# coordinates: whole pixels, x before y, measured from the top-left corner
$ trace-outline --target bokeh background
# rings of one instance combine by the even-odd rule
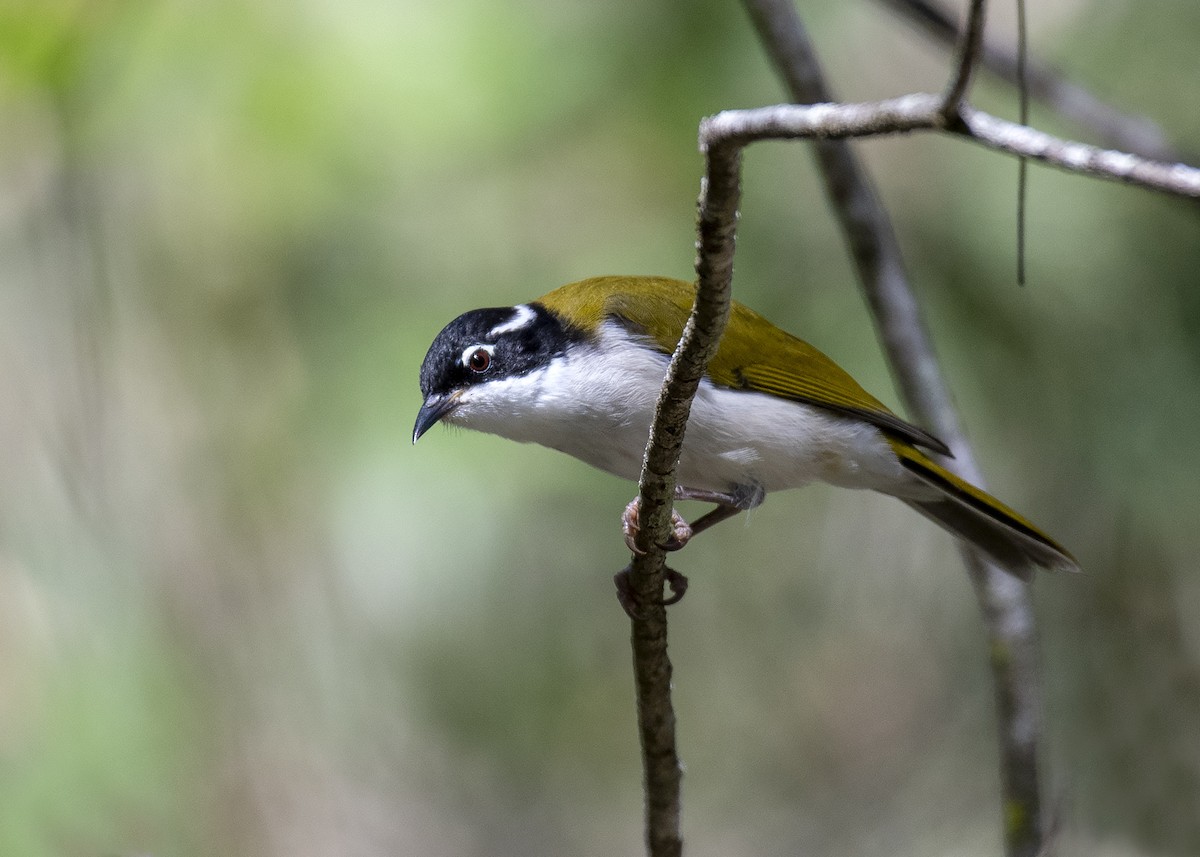
[[[616,522],[634,487],[545,450],[443,429],[410,446],[420,359],[439,327],[463,309],[525,301],[561,283],[604,272],[691,276],[699,119],[722,108],[773,103],[783,98],[738,3],[415,0],[6,0],[0,14],[0,855],[611,855],[641,851],[641,797],[626,622],[610,579],[627,560]],[[1194,204],[1033,168],[1029,201],[1029,285],[1014,285],[1014,162],[955,141],[915,136],[861,145],[891,209],[942,357],[993,489],[1071,546],[1088,573],[1036,581],[1045,665],[1046,788],[1066,855],[1200,854],[1200,224]],[[671,613],[689,854],[998,855],[1000,832],[991,688],[975,601],[950,539],[893,500],[817,487],[774,497],[744,523],[724,524],[678,557],[693,589]],[[770,144],[749,152],[735,289],[740,298],[833,355],[890,404],[899,403],[803,145]],[[1105,98],[1158,121],[1181,150],[1200,151],[1200,4],[1059,0],[1031,7],[1032,49]],[[799,4],[843,99],[869,99],[942,86],[947,53],[873,2]],[[1015,94],[984,78],[977,103],[1011,117]],[[1035,104],[1035,124],[1087,138]],[[995,10],[992,35],[1012,39],[1011,9]]]

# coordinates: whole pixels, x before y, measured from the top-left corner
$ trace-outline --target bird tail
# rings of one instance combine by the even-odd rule
[[[901,440],[888,438],[904,469],[930,488],[936,489],[936,496],[916,499],[900,497],[904,502],[939,525],[983,551],[1007,570],[1024,580],[1030,580],[1034,566],[1063,571],[1079,571],[1078,562],[1066,549],[1027,519],[992,496],[935,463],[919,450]]]

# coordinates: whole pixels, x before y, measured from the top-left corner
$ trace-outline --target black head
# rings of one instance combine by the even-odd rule
[[[552,314],[537,303],[513,307],[477,309],[464,313],[445,326],[433,341],[424,359],[420,372],[420,388],[425,400],[414,427],[413,443],[432,426],[455,409],[462,392],[476,385],[499,379],[520,376],[546,365],[555,356],[564,352],[569,344],[582,338],[578,332],[565,326]]]

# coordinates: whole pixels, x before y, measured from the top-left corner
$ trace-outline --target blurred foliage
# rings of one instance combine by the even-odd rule
[[[624,272],[689,276],[701,162],[694,143],[699,118],[723,108],[771,103],[781,96],[737,3],[608,4],[246,0],[9,0],[0,14],[0,566],[0,855],[636,854],[641,800],[626,630],[609,578],[625,561],[615,522],[634,488],[543,450],[444,431],[409,447],[419,362],[436,329],[464,308],[520,302],[580,276]],[[955,391],[996,491],[1076,549],[1087,575],[1037,581],[1046,664],[1047,788],[1067,854],[1194,854],[1200,839],[1200,530],[1200,290],[1196,208],[1143,192],[1034,169],[1030,199],[1029,286],[1014,286],[1014,163],[949,140],[909,137],[861,145],[893,214]],[[690,854],[999,854],[992,699],[973,599],[949,539],[891,500],[817,488],[774,498],[742,525],[726,524],[679,557],[693,589],[672,615]],[[749,152],[736,288],[742,299],[826,349],[890,402],[897,401],[803,146],[771,144]],[[1104,97],[1158,120],[1183,150],[1200,151],[1200,119],[1183,96],[1200,82],[1200,5],[1059,1],[1032,10],[1033,47]],[[813,1],[800,4],[842,97],[858,100],[941,86],[947,57],[876,5]],[[984,79],[978,101],[1011,116],[1014,94]],[[1035,107],[1035,122],[1075,137],[1087,135]],[[994,34],[1005,39],[1012,23],[998,10]]]

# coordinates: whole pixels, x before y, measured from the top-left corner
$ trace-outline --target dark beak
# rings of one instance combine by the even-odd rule
[[[435,394],[431,394],[425,401],[418,413],[414,427],[413,444],[430,428],[458,406],[458,393],[453,393],[445,396]]]

